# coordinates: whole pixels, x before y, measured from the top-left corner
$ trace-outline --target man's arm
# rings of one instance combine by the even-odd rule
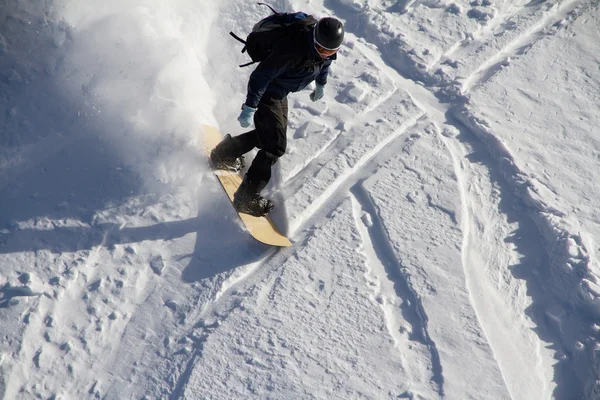
[[[269,56],[259,64],[250,76],[248,84],[248,91],[245,104],[250,107],[257,108],[260,101],[271,81],[288,70],[294,67],[297,63],[290,54],[281,54],[276,47],[274,48]]]
[[[324,86],[327,82],[328,74],[330,66],[333,60],[331,59],[327,59],[324,63],[323,67],[322,67],[321,71],[315,80],[315,82],[319,85]]]

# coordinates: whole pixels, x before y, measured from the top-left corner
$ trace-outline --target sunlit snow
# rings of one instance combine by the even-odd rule
[[[304,11],[319,17],[333,15],[345,22],[347,37],[331,72],[323,100],[312,103],[309,89],[289,96],[288,153],[279,161],[267,192],[278,204],[272,216],[293,242],[293,248],[267,248],[249,236],[207,164],[200,125],[215,125],[224,133],[243,133],[236,120],[252,68],[238,68],[249,60],[229,32],[243,36],[270,10],[251,1],[157,0],[8,0],[0,5],[0,396],[5,399],[509,399],[600,399],[600,212],[600,107],[600,11],[598,1],[416,0],[275,0],[268,3],[280,11]]]

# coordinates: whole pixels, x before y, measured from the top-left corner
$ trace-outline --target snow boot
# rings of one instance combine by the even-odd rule
[[[264,198],[260,195],[260,191],[266,186],[267,182],[263,181],[254,182],[250,181],[247,174],[246,174],[240,186],[234,194],[233,204],[237,212],[249,214],[256,217],[265,216],[273,209],[274,205],[272,201]]]
[[[227,134],[221,142],[211,151],[210,158],[213,168],[218,169],[239,172],[244,166],[243,156],[237,154],[239,151],[238,147],[230,134]]]

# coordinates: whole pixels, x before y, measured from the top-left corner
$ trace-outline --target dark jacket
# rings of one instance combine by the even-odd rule
[[[249,80],[247,98],[245,104],[256,109],[263,95],[267,94],[277,99],[283,99],[291,92],[296,92],[303,89],[314,80],[319,84],[326,85],[329,68],[336,55],[324,60],[316,52],[313,42],[313,28],[292,37],[282,38],[273,49],[268,57],[261,62],[252,73]]]

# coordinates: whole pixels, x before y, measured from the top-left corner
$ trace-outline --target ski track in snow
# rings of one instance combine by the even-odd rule
[[[309,206],[305,208],[301,215],[297,216],[293,221],[291,225],[291,236],[301,228],[307,219],[308,219],[318,211],[326,201],[330,199],[339,188],[347,181],[353,179],[356,172],[360,171],[369,160],[373,158],[383,149],[387,146],[395,139],[399,137],[416,124],[420,115],[415,118],[408,121],[390,135],[378,142],[376,146],[360,158],[354,166],[344,171],[329,185],[326,190],[319,195],[316,199],[312,199]],[[389,101],[393,104],[397,104],[393,101]]]
[[[503,266],[511,264],[510,252],[505,250],[492,253],[491,248],[502,249],[496,242],[500,237],[510,237],[509,232],[503,230],[502,213],[511,216],[507,219],[520,221],[517,230],[530,234],[535,231],[532,223],[526,223],[527,215],[509,211],[501,202],[519,205],[520,201],[514,195],[509,187],[501,182],[496,174],[495,167],[489,163],[484,163],[489,169],[489,177],[484,175],[487,171],[469,163],[463,163],[474,150],[472,146],[477,144],[473,137],[462,142],[445,138],[443,140],[452,157],[461,196],[463,241],[462,246],[462,260],[472,305],[477,314],[503,376],[506,385],[512,396],[517,398],[540,395],[547,390],[543,377],[534,375],[523,378],[519,371],[535,368],[536,351],[531,350],[537,345],[528,339],[530,326],[522,322],[516,323],[525,308],[523,304],[523,285],[512,285],[513,275]],[[510,302],[515,304],[506,304],[506,299],[500,299],[488,289],[486,281],[491,278],[495,282],[496,288],[500,293],[511,293]],[[498,310],[494,318],[490,318],[484,313],[490,309]],[[489,203],[497,205],[501,212],[497,214]],[[535,259],[539,256],[535,251],[530,257]],[[535,244],[529,248],[536,248]]]
[[[537,8],[542,6],[545,2],[541,2],[530,7],[516,7],[510,12],[496,16],[485,24],[480,27],[477,31],[467,33],[466,38],[457,42],[428,65],[428,70],[432,70],[442,64],[450,64],[455,61],[463,62],[461,56],[457,57],[458,53],[468,55],[476,51],[478,47],[482,47],[487,42],[500,35],[505,33],[506,30],[512,30],[520,28],[517,24],[511,21],[515,19],[520,19],[521,15],[529,15],[535,12]]]
[[[563,27],[577,17],[578,13],[574,10],[584,2],[569,1],[555,7],[554,11],[544,16],[521,35],[516,38],[495,54],[484,60],[478,68],[465,79],[466,83],[463,87],[463,91],[471,90],[490,79],[499,69],[508,66],[510,58],[517,57],[527,51],[538,40],[545,35],[552,35],[555,29]],[[507,181],[519,188],[524,180],[526,186],[532,184],[527,182],[526,175],[515,166],[510,151],[495,139],[492,132],[486,129],[485,121],[478,120],[470,116],[468,110],[457,107],[450,110],[454,116],[465,124],[478,139],[487,146],[490,153],[500,163],[494,169],[501,171]],[[547,217],[541,215],[541,224],[536,208],[560,217],[563,213],[534,199],[531,199],[531,191],[519,189],[520,197],[528,204],[535,206],[530,212],[529,218],[538,226],[542,237],[547,237],[548,225],[553,226],[552,221],[544,221]],[[551,238],[546,247],[550,258],[556,257],[560,260],[565,257],[560,254],[554,254],[555,250],[554,241],[561,241],[566,237],[575,236],[574,242],[580,246],[579,254],[589,254],[580,241],[580,235],[572,235],[559,228],[553,235],[558,235],[556,239]],[[540,302],[540,306],[553,300],[534,297],[534,301]],[[557,337],[552,340],[562,342],[559,338],[563,334],[559,332],[555,332]],[[512,162],[513,167],[506,168],[506,159]],[[590,378],[584,374],[580,379],[584,382]],[[571,343],[561,343],[566,348],[570,347]],[[470,247],[471,242],[467,241],[465,251]],[[463,189],[463,200],[466,204],[465,190]],[[591,388],[593,387],[594,375],[592,374]],[[535,282],[535,278],[528,278],[531,283]],[[562,293],[554,295],[562,298]],[[537,322],[544,324],[538,317]],[[545,329],[552,331],[552,328],[546,327]],[[552,282],[548,282],[549,286],[553,286]],[[555,314],[549,310],[550,316]],[[588,386],[585,391],[592,390]],[[559,267],[559,261],[554,268]],[[590,360],[595,359],[592,354]]]
[[[184,332],[185,336],[190,338],[193,342],[193,350],[183,370],[172,387],[172,391],[169,398],[173,400],[182,398],[185,392],[185,389],[195,365],[202,358],[203,346],[208,338],[218,327],[221,322],[227,319],[229,313],[236,309],[235,305],[224,312],[222,308],[223,303],[227,303],[229,300],[228,295],[232,292],[237,294],[237,288],[243,285],[260,267],[264,268],[266,264],[281,252],[286,253],[290,251],[272,249],[260,260],[237,269],[219,284],[213,296],[200,307],[196,307],[201,311],[191,313],[186,316],[186,322]],[[219,322],[208,326],[205,321],[214,317],[217,313]]]
[[[473,210],[466,207],[470,196],[465,186],[465,178],[460,160],[464,159],[466,152],[455,149],[455,146],[449,143],[450,139],[440,135],[448,150],[452,158],[461,196],[463,229],[464,240],[462,252],[464,257],[463,262],[463,266],[467,279],[471,274],[470,269],[479,267],[472,264],[468,258],[470,250],[470,240],[480,240],[480,238],[474,237],[470,237],[468,223],[473,217]],[[451,123],[450,128],[456,129],[455,124],[446,120],[446,115],[450,106],[441,103],[434,97],[432,93],[396,74],[395,79],[398,86],[406,88],[421,109],[425,110],[427,118],[431,118],[439,124],[446,123]],[[427,340],[431,349],[432,355],[432,361],[438,363],[438,369],[437,378],[440,383],[441,395],[443,392],[443,379],[442,366],[439,362],[439,358],[435,345],[427,335]],[[471,297],[472,305],[477,314],[478,307],[476,298]],[[422,308],[420,314],[425,327],[427,318],[424,310]],[[362,51],[367,52],[371,58],[375,57],[374,53],[361,46]],[[382,65],[380,60],[377,63],[382,69],[387,69],[389,74],[395,73]],[[477,287],[471,286],[472,290],[477,290],[479,293],[485,287]],[[384,241],[380,237],[377,243],[381,243]],[[482,321],[482,315],[478,315],[479,320]],[[449,216],[454,219],[457,218],[452,214]],[[368,196],[364,192],[363,197]]]
[[[476,87],[487,82],[498,71],[510,64],[510,60],[524,53],[538,40],[545,35],[551,35],[552,31],[548,32],[552,27],[561,26],[568,17],[573,15],[573,11],[584,2],[580,0],[566,0],[559,4],[554,6],[554,11],[543,17],[527,30],[510,42],[497,53],[489,58],[472,73],[464,82],[461,89],[462,94],[466,94]]]
[[[544,16],[529,29],[512,41],[498,52],[492,55],[482,63],[479,67],[464,80],[468,83],[463,87],[469,90],[486,81],[491,78],[498,69],[498,65],[501,59],[505,61],[522,53],[532,46],[534,42],[544,35],[552,35],[546,31],[552,27],[563,26],[566,18],[577,17],[573,10],[581,3],[570,1],[557,6],[554,11]],[[468,116],[462,115],[452,110],[449,106],[447,110],[451,112],[461,121],[485,144],[488,137],[492,137],[489,132],[486,132],[486,137],[482,139],[482,135],[478,131],[468,119]],[[464,186],[460,185],[464,203],[467,199]],[[470,246],[470,242],[466,239],[464,251],[468,253]],[[513,180],[514,176],[504,174],[509,183]],[[452,50],[445,55],[447,57],[460,46],[454,46]],[[469,213],[467,209],[463,209],[467,221]],[[537,217],[534,214],[529,217],[535,222]],[[468,227],[466,227],[465,238],[467,238],[469,233]],[[408,90],[413,96],[420,91],[413,92],[409,88]],[[421,104],[420,107],[427,112],[429,109]],[[453,155],[454,159],[465,157],[460,155]],[[494,147],[492,147],[492,154],[498,150]],[[431,105],[434,103],[429,99],[427,105]],[[460,96],[457,104],[460,105]],[[457,168],[457,174],[461,173]],[[583,248],[583,254],[587,253]],[[504,62],[505,66],[510,65]],[[450,145],[448,149],[453,149]],[[541,228],[543,233],[543,225]],[[469,263],[465,263],[466,267]]]
[[[427,316],[419,297],[408,281],[402,274],[402,265],[397,261],[381,223],[378,219],[376,210],[367,193],[358,182],[352,189],[356,224],[361,232],[364,245],[364,249],[372,275],[375,279],[375,286],[380,289],[382,293],[376,293],[376,301],[381,304],[390,334],[398,345],[402,340],[399,334],[399,324],[395,315],[397,309],[395,298],[399,298],[400,308],[405,318],[412,326],[412,339],[417,340],[429,348],[432,365],[433,379],[438,387],[437,391],[440,397],[444,397],[444,378],[439,354],[435,344],[429,334],[427,324]]]
[[[437,73],[440,68],[447,73],[449,69],[445,66],[452,66],[458,76],[453,79],[464,81],[467,76],[470,81],[482,76],[482,71],[488,69],[497,69],[508,65],[511,58],[517,53],[526,49],[527,45],[536,40],[534,36],[542,35],[549,25],[559,22],[577,4],[576,0],[570,0],[558,3],[552,3],[544,1],[533,1],[527,4],[512,8],[507,12],[496,16],[483,25],[476,31],[466,33],[464,38],[451,46],[437,58],[430,63],[427,68],[430,73]],[[490,77],[494,71],[489,71],[485,76]],[[467,83],[463,82],[463,91]],[[443,79],[448,80],[449,76]]]
[[[526,278],[532,287],[539,285],[550,290],[550,295],[532,295],[535,304],[542,309],[533,319],[548,332],[552,332],[552,337],[545,339],[555,343],[558,348],[558,358],[563,351],[570,356],[562,360],[570,366],[570,370],[557,368],[557,392],[560,397],[566,392],[578,391],[579,395],[596,399],[598,380],[597,358],[593,344],[586,346],[580,345],[594,340],[588,335],[595,330],[588,316],[582,315],[575,317],[576,321],[565,322],[568,318],[562,309],[569,308],[574,304],[583,310],[592,308],[598,296],[591,288],[598,278],[590,268],[590,254],[583,241],[581,232],[570,232],[568,227],[560,220],[567,214],[547,202],[539,195],[545,188],[523,171],[515,161],[510,149],[489,129],[486,121],[477,116],[476,104],[456,107],[452,112],[487,148],[492,157],[498,164],[497,169],[514,189],[516,194],[527,206],[530,220],[537,226],[539,234],[543,239],[549,271],[542,269],[536,277]],[[465,81],[461,91],[467,94],[489,80],[495,73],[510,65],[510,60],[523,55],[541,39],[555,34],[565,28],[588,10],[584,1],[567,1],[562,3],[498,52],[485,61]],[[585,272],[571,272],[569,278],[562,277],[565,262],[582,268]],[[560,374],[575,374],[581,383],[581,387],[571,388],[565,385],[573,378],[561,378]],[[566,323],[582,327],[580,333],[573,333],[562,328]],[[560,288],[567,280],[572,281],[570,289]],[[577,353],[585,348],[588,353],[587,357],[582,357]]]

